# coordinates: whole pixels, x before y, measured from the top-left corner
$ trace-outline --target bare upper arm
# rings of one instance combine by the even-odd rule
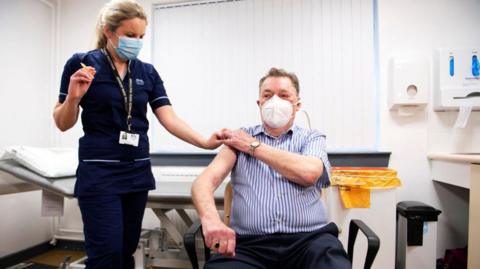
[[[221,150],[207,167],[198,178],[197,180],[202,181],[208,181],[215,190],[225,178],[229,174],[233,167],[236,161],[236,152],[231,148],[225,145]]]
[[[161,106],[155,109],[154,113],[157,118],[161,124],[165,126],[168,120],[175,116],[175,113],[171,105],[163,105],[165,106]]]

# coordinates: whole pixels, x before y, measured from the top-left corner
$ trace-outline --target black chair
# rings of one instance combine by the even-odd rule
[[[380,246],[380,239],[363,221],[356,219],[352,219],[349,226],[348,243],[347,253],[350,261],[353,262],[353,257],[354,245],[359,229],[367,237],[368,247],[364,267],[366,269],[371,268]],[[196,236],[200,233],[203,240],[203,244],[205,261],[209,260],[211,255],[210,250],[205,244],[204,235],[203,236],[200,220],[197,220],[187,231],[184,235],[184,245],[193,269],[199,269],[199,263],[196,251],[197,248],[196,243]],[[228,226],[231,201],[231,187],[229,183],[225,190],[224,204],[225,206],[225,214],[224,221]]]

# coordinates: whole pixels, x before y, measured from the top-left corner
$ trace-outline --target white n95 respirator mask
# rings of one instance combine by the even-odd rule
[[[261,106],[261,112],[262,118],[265,124],[272,128],[279,128],[284,126],[288,123],[292,116],[293,108],[292,104],[288,101],[280,98],[276,95],[274,95]]]

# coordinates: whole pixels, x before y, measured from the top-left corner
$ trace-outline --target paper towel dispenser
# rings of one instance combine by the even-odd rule
[[[480,46],[476,48],[464,49],[439,49],[435,51],[434,60],[434,98],[433,103],[435,111],[453,110],[457,110],[461,107],[471,107],[475,110],[480,110]]]
[[[428,104],[429,94],[430,65],[428,58],[418,55],[411,55],[407,56],[401,56],[391,57],[389,61],[389,69],[388,102],[390,110],[398,110],[399,114],[407,116],[412,115],[417,110],[422,109]],[[405,114],[405,110],[410,110],[410,113]]]

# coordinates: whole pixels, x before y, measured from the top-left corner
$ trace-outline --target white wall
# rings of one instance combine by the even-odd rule
[[[435,0],[413,1],[378,0],[379,16],[380,80],[381,132],[381,150],[392,151],[390,166],[398,170],[403,186],[398,189],[398,201],[409,200],[423,201],[443,211],[439,218],[437,256],[442,257],[446,248],[464,247],[467,241],[468,191],[463,189],[432,182],[427,157],[427,152],[480,152],[480,112],[472,112],[468,127],[463,130],[453,130],[453,125],[458,112],[434,112],[430,103],[425,110],[410,118],[401,117],[387,108],[387,66],[389,58],[396,55],[414,54],[432,58],[433,49],[441,47],[466,47],[480,45],[480,37],[478,33],[480,0]]]
[[[0,34],[1,38],[0,57],[2,61],[0,68],[0,73],[3,77],[0,81],[0,148],[11,145],[53,146],[53,124],[51,118],[51,114],[54,102],[52,80],[54,76],[54,55],[55,31],[54,26],[55,12],[54,7],[47,1],[32,0],[18,1],[1,1],[0,2]],[[40,217],[40,199],[42,194],[38,191],[25,193],[4,195],[0,196],[0,210],[2,217],[0,224],[0,257],[24,249],[51,239],[51,219]]]
[[[407,118],[400,117],[387,109],[387,61],[393,55],[398,55],[415,53],[431,57],[433,48],[480,45],[480,38],[475,27],[479,25],[480,0],[433,0],[413,1],[378,0],[379,16],[380,95],[379,100],[380,112],[380,150],[392,151],[390,166],[398,170],[403,183],[402,187],[398,189],[398,201],[409,200],[417,200],[425,202],[442,210],[439,221],[437,256],[442,256],[445,248],[460,247],[466,244],[468,191],[432,182],[429,173],[429,165],[426,156],[429,151],[467,151],[480,152],[480,112],[473,112],[469,125],[465,130],[451,130],[457,112],[433,112],[431,105],[413,117]],[[14,81],[7,85],[0,84],[0,102],[1,107],[0,120],[11,125],[5,128],[16,132],[2,132],[1,146],[9,144],[18,144],[76,146],[78,138],[81,134],[80,123],[74,129],[62,134],[49,128],[51,107],[55,101],[61,71],[64,63],[74,52],[92,49],[94,28],[98,11],[105,1],[101,0],[61,0],[59,31],[60,36],[57,72],[54,76],[56,80],[53,94],[47,90],[48,96],[39,95],[29,99],[17,87]],[[0,196],[0,210],[10,220],[0,222],[1,241],[0,246],[0,256],[8,254],[49,239],[49,221],[39,217],[39,192]],[[65,215],[63,226],[81,229],[82,225],[75,199],[66,202]],[[9,65],[0,65],[1,74],[10,74],[24,78],[15,67],[24,68],[25,64],[12,61],[8,61]],[[29,18],[22,20],[17,19],[15,26],[20,28],[33,25],[30,20],[35,18],[33,9],[39,4],[30,2],[42,2],[33,0],[22,4],[30,6]],[[146,61],[150,61],[151,47],[149,43],[151,28],[148,28],[145,45],[140,57]],[[144,227],[152,227],[159,224],[149,209],[144,222]],[[42,62],[42,54],[37,53],[24,60],[34,64]],[[39,41],[33,43],[28,35],[23,35],[18,40],[37,48]],[[162,2],[151,0],[140,1],[151,15],[151,4]],[[32,117],[41,120],[44,124],[32,125],[24,123]],[[7,3],[16,1],[0,1],[0,21]],[[36,93],[38,83],[30,86],[30,93]],[[2,33],[8,29],[4,27],[12,23],[0,23]],[[29,223],[30,226],[19,228],[15,223]],[[43,42],[47,42],[48,36],[45,32]],[[33,135],[38,133],[45,137],[39,138]],[[13,112],[20,108],[21,102],[23,111]],[[16,55],[21,55],[20,51],[14,50]],[[1,54],[2,60],[9,56]]]
[[[374,149],[377,145],[377,114],[374,71],[373,0],[243,0],[219,3],[215,1],[200,5],[157,6],[154,11],[153,54],[152,61],[162,76],[176,112],[197,131],[206,135],[219,128],[235,128],[257,124],[261,121],[256,102],[258,95],[258,78],[274,65],[295,71],[300,80],[302,108],[309,112],[311,125],[328,134],[327,149],[336,151]],[[151,151],[189,152],[206,151],[182,142],[162,128],[152,130],[153,135],[162,139],[151,139]],[[278,27],[283,29],[279,31],[270,30]],[[349,79],[343,79],[347,72]],[[200,111],[191,107],[201,107]]]

